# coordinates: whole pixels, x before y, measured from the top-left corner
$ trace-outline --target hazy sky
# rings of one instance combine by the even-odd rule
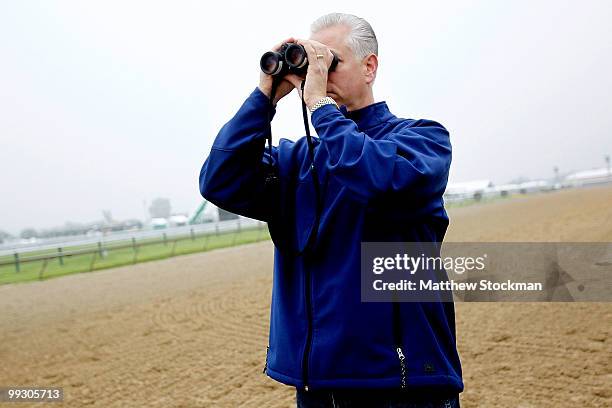
[[[454,150],[450,182],[487,178],[499,184],[520,176],[532,178],[550,177],[556,164],[562,173],[604,166],[604,154],[612,154],[612,32],[612,1],[459,1],[437,2],[396,1],[220,2],[188,1],[4,1],[0,2],[0,229],[16,234],[25,227],[43,228],[62,225],[65,221],[84,222],[100,219],[102,209],[109,209],[117,219],[145,216],[143,203],[160,196],[171,199],[173,211],[192,213],[201,201],[197,177],[217,132],[258,84],[260,55],[285,37],[307,38],[311,21],[323,14],[337,10],[362,16],[371,23],[379,39],[380,63],[375,89],[376,101],[386,100],[397,117],[436,119],[449,129]],[[273,137],[295,139],[303,134],[299,101],[295,93],[281,103],[273,124]]]

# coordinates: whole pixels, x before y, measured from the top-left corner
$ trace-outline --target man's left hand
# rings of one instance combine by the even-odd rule
[[[309,109],[322,98],[327,96],[327,87],[328,71],[333,59],[333,55],[329,48],[323,44],[313,40],[305,40],[297,39],[296,43],[302,45],[306,50],[308,61],[308,67],[306,77],[306,81],[304,89],[304,100]],[[288,74],[286,77],[296,88],[301,97],[301,83],[303,79],[294,74]]]

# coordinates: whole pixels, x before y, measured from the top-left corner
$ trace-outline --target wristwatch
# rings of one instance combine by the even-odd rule
[[[311,113],[312,113],[317,109],[323,106],[328,105],[335,105],[337,109],[339,107],[338,106],[336,102],[335,102],[333,98],[327,96],[318,100],[310,109]]]

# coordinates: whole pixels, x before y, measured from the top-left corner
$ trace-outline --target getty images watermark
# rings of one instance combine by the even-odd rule
[[[456,301],[612,301],[612,243],[446,243],[442,244],[429,242],[363,242],[361,246],[361,300],[365,302],[378,302],[401,301],[405,302]]]

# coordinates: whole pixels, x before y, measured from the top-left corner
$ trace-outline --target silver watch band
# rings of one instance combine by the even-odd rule
[[[316,109],[317,109],[323,106],[331,104],[336,106],[337,109],[339,107],[338,106],[336,102],[335,102],[333,98],[327,96],[320,99],[314,104],[310,110],[312,114]]]

